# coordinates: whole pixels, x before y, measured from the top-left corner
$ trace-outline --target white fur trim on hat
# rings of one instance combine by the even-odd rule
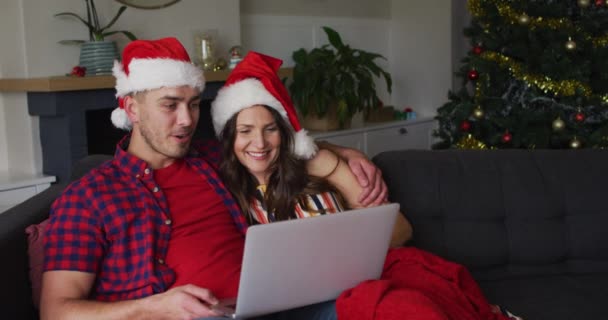
[[[198,89],[202,92],[205,84],[205,80],[201,69],[189,62],[165,58],[156,58],[152,59],[132,59],[129,65],[129,75],[125,73],[121,62],[117,61],[114,62],[113,73],[116,79],[116,97],[123,97],[129,93],[138,92],[166,87],[177,87],[187,85]]]
[[[227,121],[235,114],[246,108],[256,105],[265,105],[271,107],[279,112],[283,118],[287,119],[287,114],[281,103],[271,94],[266,90],[264,86],[259,80],[251,78],[247,78],[219,90],[216,98],[212,103],[211,112],[214,128],[218,139]]]
[[[316,144],[311,136],[310,137],[305,129],[302,129],[294,134],[294,154],[298,155],[300,158],[307,159],[311,159],[316,153],[318,149]]]
[[[119,107],[113,110],[111,114],[111,120],[114,126],[117,128],[129,131],[132,129],[132,125],[126,113],[127,112]]]

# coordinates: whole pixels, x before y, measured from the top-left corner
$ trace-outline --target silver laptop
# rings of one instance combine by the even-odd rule
[[[285,221],[249,227],[247,234],[237,299],[226,299],[213,308],[231,318],[247,318],[336,299],[342,291],[355,286],[364,280],[380,278],[392,232],[399,208],[399,204],[389,204],[375,207],[353,210],[310,218]]]

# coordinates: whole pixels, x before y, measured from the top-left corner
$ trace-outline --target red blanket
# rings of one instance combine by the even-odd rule
[[[495,307],[489,304],[475,281],[467,270],[461,265],[447,261],[439,257],[415,248],[407,248],[389,249],[381,279],[366,281],[351,289],[345,291],[338,297],[336,304],[338,319],[343,320],[355,319],[360,320],[408,319],[441,320],[506,320],[510,319],[494,311]]]

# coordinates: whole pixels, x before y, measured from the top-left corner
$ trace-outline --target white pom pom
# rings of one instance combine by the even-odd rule
[[[117,109],[114,109],[111,115],[111,120],[114,126],[120,129],[127,130],[125,131],[130,131],[132,127],[131,121],[129,119],[126,113],[123,109],[119,108],[115,108]]]
[[[294,152],[297,157],[304,159],[310,159],[316,154],[317,150],[317,146],[312,137],[310,137],[305,129],[302,129],[294,134]]]

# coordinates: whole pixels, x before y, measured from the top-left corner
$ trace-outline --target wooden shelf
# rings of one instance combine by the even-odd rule
[[[111,89],[115,87],[115,80],[113,76],[94,76],[80,77],[58,76],[35,78],[24,78],[0,79],[0,92],[50,92],[73,91],[103,89]],[[205,72],[205,77],[207,82],[221,82],[226,80],[232,70],[222,70],[213,72]],[[281,68],[278,73],[281,78],[292,76],[293,68]]]

